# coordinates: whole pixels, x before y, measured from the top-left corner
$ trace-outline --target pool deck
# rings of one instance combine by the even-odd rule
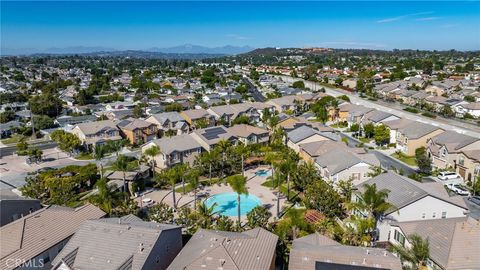
[[[255,172],[259,170],[268,170],[271,168],[267,166],[261,166],[257,168],[245,171],[245,175],[247,178],[247,186],[249,193],[255,195],[261,200],[263,205],[267,207],[272,214],[272,220],[276,215],[277,199],[275,193],[277,191],[261,185],[266,181],[266,177],[255,175]],[[156,189],[144,195],[143,198],[149,198],[158,203],[162,201],[173,207],[173,196],[170,189],[166,190]],[[223,183],[205,187],[197,192],[197,196],[203,194],[207,193],[208,195],[201,198],[202,200],[209,196],[221,193],[230,192],[234,191],[226,184]],[[194,193],[190,192],[186,194],[177,193],[176,194],[177,207],[183,207],[187,206],[193,208]],[[280,203],[280,209],[281,211],[287,199],[281,196]],[[142,197],[139,197],[134,200],[140,205]],[[242,220],[246,220],[246,216],[242,216]],[[177,188],[182,186],[180,183]]]

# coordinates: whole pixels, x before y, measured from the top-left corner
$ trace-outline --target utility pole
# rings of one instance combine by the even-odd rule
[[[34,119],[33,114],[31,108],[31,104],[30,106],[30,115],[32,132],[32,136],[35,140],[37,138],[36,135],[34,125]]]

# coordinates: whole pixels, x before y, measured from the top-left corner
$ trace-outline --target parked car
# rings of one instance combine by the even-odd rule
[[[465,196],[469,196],[470,194],[470,192],[464,187],[458,184],[446,184],[447,188],[452,191],[459,195]]]
[[[472,196],[467,199],[472,202],[474,202],[472,203],[479,205],[480,207],[480,196]]]
[[[151,199],[149,198],[146,198],[142,199],[142,205],[146,207],[152,206],[155,202]]]
[[[447,180],[460,178],[460,174],[459,176],[458,174],[454,172],[444,171],[445,172],[440,172],[438,176],[439,179],[442,180]]]

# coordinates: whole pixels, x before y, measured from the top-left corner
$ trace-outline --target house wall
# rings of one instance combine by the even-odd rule
[[[294,150],[295,152],[299,153],[300,151],[300,145],[312,142],[316,142],[320,141],[329,140],[329,139],[318,134],[315,134],[303,140],[296,143],[291,142],[293,141],[288,140],[287,142],[287,146]]]
[[[439,129],[417,139],[408,139],[407,143],[404,141],[408,138],[402,135],[404,134],[402,134],[397,132],[397,149],[398,149],[405,153],[406,155],[411,156],[415,155],[415,150],[421,147],[426,147],[427,145],[427,140],[439,134],[444,132],[443,130]]]
[[[457,155],[457,166],[456,171],[466,182],[470,182],[474,180],[479,176],[480,176],[480,161],[477,161],[469,158],[462,153],[461,153]]]
[[[367,175],[371,172],[371,165],[363,162],[355,165],[347,169],[340,172],[333,176],[333,180],[336,182],[342,180],[348,180],[354,176],[358,177],[360,178],[355,178],[353,181],[353,185],[357,185],[362,183],[371,178]]]
[[[467,210],[451,203],[441,200],[431,196],[427,196],[392,213],[387,216],[389,220],[394,220],[400,222],[421,220],[440,219],[442,218],[442,213],[446,212],[446,218],[464,217]],[[423,216],[425,213],[425,217]]]
[[[86,136],[85,135],[77,125],[76,127],[72,129],[71,133],[78,137],[81,142],[84,143],[86,139]]]
[[[42,270],[51,269],[52,266],[51,263],[53,260],[59,253],[68,242],[71,236],[51,247],[35,257],[24,263],[22,267],[18,267],[17,269],[26,270]]]
[[[161,233],[157,241],[153,247],[151,251],[142,268],[143,269],[163,270],[167,268],[178,254],[182,248],[182,237],[181,228],[177,228],[179,229],[163,230]]]

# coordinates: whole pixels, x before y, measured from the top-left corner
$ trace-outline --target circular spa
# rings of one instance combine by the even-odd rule
[[[222,193],[214,195],[206,199],[205,203],[208,208],[215,204],[214,211],[220,215],[227,216],[237,216],[238,212],[237,208],[238,204],[237,199],[237,193],[233,192],[226,193]],[[241,215],[243,216],[250,212],[255,207],[262,204],[261,200],[256,196],[251,194],[247,195],[243,194],[240,197],[240,207]]]

